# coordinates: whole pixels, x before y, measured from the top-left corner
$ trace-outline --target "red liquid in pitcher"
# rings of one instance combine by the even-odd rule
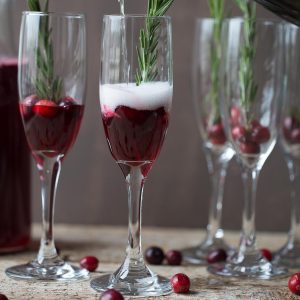
[[[0,59],[0,138],[1,142],[0,151],[0,243],[0,252],[11,252],[24,249],[28,244],[30,240],[30,228],[31,224],[30,207],[30,180],[31,176],[30,171],[30,155],[18,107],[17,68],[17,59]]]

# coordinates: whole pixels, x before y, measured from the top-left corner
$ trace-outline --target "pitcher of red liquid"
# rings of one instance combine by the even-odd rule
[[[11,0],[0,0],[0,253],[15,252],[26,248],[30,240],[30,227],[31,223],[30,208],[30,180],[31,176],[30,167],[30,157],[28,147],[23,128],[18,105],[18,97],[17,76],[18,70],[17,47],[17,43],[14,39],[13,28],[13,18],[15,1]]]

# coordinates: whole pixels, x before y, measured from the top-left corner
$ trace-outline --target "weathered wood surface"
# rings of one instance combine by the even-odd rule
[[[163,297],[158,297],[154,299],[181,299],[186,300],[190,299],[213,300],[227,299],[256,300],[274,300],[297,299],[297,297],[292,296],[287,287],[287,278],[273,281],[235,280],[226,280],[209,275],[204,267],[186,265],[177,267],[173,267],[165,266],[152,266],[153,270],[162,275],[169,277],[178,272],[185,272],[192,280],[191,294],[187,295],[177,295],[173,294]],[[92,278],[115,270],[122,261],[126,244],[127,232],[126,228],[86,226],[69,226],[57,225],[55,229],[57,245],[61,250],[61,254],[68,257],[75,265],[84,255],[95,255],[101,260],[100,265],[97,272],[92,274]],[[36,252],[38,245],[39,230],[35,225],[34,230],[34,240],[29,251],[21,254],[0,256],[0,293],[6,294],[10,299],[23,300],[61,300],[84,299],[94,300],[99,299],[99,294],[90,288],[89,281],[77,283],[32,283],[11,280],[5,276],[4,271],[7,267],[28,261],[33,257]],[[158,245],[166,249],[178,249],[197,244],[203,237],[203,233],[197,230],[151,229],[143,229],[143,241],[144,247],[151,245]],[[258,241],[263,241],[259,245],[275,250],[285,242],[285,235],[279,234],[264,233],[259,235]],[[227,233],[227,242],[237,245],[239,233]],[[129,297],[125,299],[133,299]]]

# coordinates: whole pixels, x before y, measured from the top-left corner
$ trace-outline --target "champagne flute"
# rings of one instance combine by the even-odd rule
[[[117,289],[125,295],[144,296],[155,296],[171,293],[171,287],[168,279],[159,276],[153,273],[145,264],[141,247],[141,214],[144,183],[150,170],[162,147],[168,126],[172,99],[173,82],[171,34],[171,21],[169,17],[152,17],[128,15],[124,16],[104,16],[104,28],[102,38],[102,49],[100,91],[101,114],[105,133],[109,148],[114,159],[121,169],[125,178],[128,190],[129,216],[129,232],[126,258],[120,268],[111,275],[106,275],[92,280],[91,285],[96,291],[103,291],[109,288]],[[148,40],[150,31],[153,32],[151,36],[156,45],[149,51],[149,46],[152,42]]]
[[[42,224],[43,230],[38,255],[33,261],[27,264],[10,267],[5,271],[8,276],[15,279],[55,281],[66,281],[88,279],[88,271],[72,266],[60,258],[55,247],[53,229],[55,195],[62,163],[75,141],[80,127],[84,109],[86,81],[86,47],[85,16],[80,14],[67,14],[32,12],[24,12],[22,20],[19,55],[19,91],[20,99],[19,106],[28,143],[38,169],[41,183],[42,213]]]
[[[282,30],[282,24],[271,20],[239,19],[228,19],[224,23],[223,39],[224,43],[222,65],[222,77],[224,81],[222,88],[222,114],[227,134],[235,151],[241,168],[244,187],[244,203],[242,232],[238,251],[224,264],[208,267],[209,272],[217,275],[226,276],[248,277],[266,279],[285,275],[288,271],[284,268],[278,267],[265,259],[257,248],[256,244],[255,221],[255,203],[257,183],[260,172],[265,162],[275,145],[277,135],[278,105],[277,101],[281,91],[281,85],[278,79],[281,70]],[[238,111],[238,118],[232,119],[232,109]]]

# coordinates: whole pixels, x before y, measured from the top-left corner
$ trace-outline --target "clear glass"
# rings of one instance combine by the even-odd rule
[[[141,222],[143,187],[148,174],[162,147],[168,126],[172,99],[173,87],[171,24],[170,18],[166,17],[148,18],[144,16],[104,16],[103,24],[101,65],[100,100],[102,120],[109,148],[113,157],[123,172],[128,190],[129,220],[129,234],[125,260],[118,270],[112,274],[93,279],[90,286],[98,291],[103,291],[109,288],[113,288],[125,295],[140,296],[154,296],[167,294],[171,293],[171,287],[168,279],[154,274],[145,264],[141,244]],[[137,51],[140,47],[140,36],[143,29],[148,35],[148,30],[152,25],[156,28],[154,35],[157,46],[153,48],[152,72],[155,76],[150,76],[139,85],[136,84],[136,73],[139,68]],[[143,76],[150,73],[144,71]]]
[[[221,39],[222,23],[213,19],[198,19],[196,23],[196,27],[194,43],[193,68],[193,98],[195,106],[196,117],[202,140],[202,145],[205,153],[212,190],[209,208],[208,222],[205,239],[199,245],[183,250],[184,261],[194,264],[207,264],[206,256],[213,250],[222,248],[230,253],[233,250],[228,246],[224,240],[224,233],[221,227],[223,196],[224,186],[228,165],[234,154],[234,152],[226,137],[220,111],[220,84],[219,71],[221,59],[222,43]]]
[[[275,254],[274,261],[281,265],[291,268],[300,268],[300,204],[299,200],[300,194],[300,105],[298,97],[300,91],[299,82],[300,71],[298,67],[300,63],[300,31],[299,27],[289,24],[285,24],[285,38],[284,42],[285,48],[285,72],[283,72],[282,80],[285,85],[285,92],[282,98],[282,106],[279,125],[279,141],[284,154],[285,159],[288,168],[290,181],[290,228],[286,244]]]
[[[0,160],[1,164],[0,179],[0,199],[1,204],[0,217],[0,253],[9,253],[26,249],[30,243],[31,219],[31,158],[26,139],[18,107],[19,102],[17,81],[18,68],[17,47],[15,29],[15,23],[14,16],[16,16],[16,1],[12,0],[0,0],[0,137],[1,143]]]
[[[16,279],[55,281],[66,281],[88,279],[88,272],[68,264],[59,257],[55,248],[53,228],[55,196],[62,163],[76,139],[79,130],[84,109],[86,82],[86,44],[85,17],[81,15],[59,14],[49,14],[33,12],[24,12],[22,20],[19,53],[19,91],[20,99],[19,106],[28,143],[38,169],[41,183],[42,217],[42,223],[43,233],[41,239],[39,252],[34,260],[27,264],[11,267],[5,271],[9,277]]]
[[[257,20],[254,24],[253,31],[249,24],[240,19],[225,20],[223,35],[224,50],[221,69],[224,82],[222,90],[222,100],[221,105],[222,115],[226,131],[234,149],[242,171],[242,178],[244,186],[244,206],[242,218],[242,229],[239,250],[224,264],[209,267],[208,269],[211,273],[224,276],[250,277],[264,279],[269,279],[287,274],[287,270],[279,267],[267,261],[261,254],[256,245],[255,220],[255,209],[256,191],[259,174],[267,158],[273,149],[276,141],[277,133],[278,109],[278,98],[281,92],[281,85],[279,81],[279,75],[281,71],[282,39],[283,28],[281,23],[271,21]],[[233,114],[233,110],[238,113]]]

